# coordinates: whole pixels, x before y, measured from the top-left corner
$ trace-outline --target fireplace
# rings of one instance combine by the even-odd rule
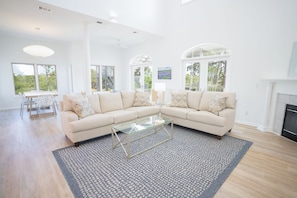
[[[282,136],[286,137],[292,140],[297,142],[297,106],[288,104],[286,106],[284,119],[282,131]]]

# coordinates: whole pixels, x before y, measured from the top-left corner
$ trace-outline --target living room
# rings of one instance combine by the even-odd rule
[[[19,119],[18,113],[20,98],[14,91],[14,86],[11,63],[56,64],[57,72],[58,98],[60,101],[64,94],[77,93],[90,90],[90,82],[87,78],[86,65],[108,65],[115,66],[115,90],[131,90],[132,86],[130,61],[139,55],[147,55],[151,57],[153,69],[153,84],[160,81],[166,84],[166,91],[165,100],[169,100],[170,91],[183,89],[183,63],[182,56],[185,51],[195,46],[207,43],[213,43],[224,46],[230,51],[230,60],[227,66],[228,71],[226,91],[236,92],[237,102],[235,123],[255,128],[261,137],[264,132],[271,132],[276,136],[280,135],[274,128],[277,109],[277,98],[279,93],[297,95],[297,77],[290,77],[289,70],[292,53],[293,45],[297,40],[297,15],[295,11],[297,4],[295,0],[257,1],[250,1],[240,2],[232,0],[202,2],[198,0],[193,0],[181,6],[181,1],[147,1],[140,3],[132,0],[124,4],[117,1],[110,3],[99,1],[96,6],[89,0],[82,7],[79,2],[56,2],[49,0],[44,0],[20,6],[17,1],[1,2],[0,37],[1,44],[0,49],[0,111],[6,115],[10,112]],[[132,33],[124,38],[132,37],[130,43],[121,38],[120,44],[127,44],[127,48],[119,47],[117,38],[108,35],[96,41],[92,40],[96,34],[91,30],[102,31],[110,24],[111,17],[116,17],[118,29],[126,32]],[[29,56],[22,51],[25,46],[39,42],[55,50],[55,55],[45,58]],[[73,30],[64,30],[55,27],[51,20],[48,25],[37,20],[39,16],[44,15],[57,21],[61,17],[70,18],[80,28]],[[5,18],[16,13],[24,14],[30,5],[34,5],[36,21],[27,22],[21,18]],[[172,73],[172,80],[158,80],[157,73],[160,67],[171,67]],[[6,31],[7,23],[21,23],[25,30],[21,33],[17,27]],[[51,31],[62,34],[63,30],[69,32],[69,38],[59,38],[49,34]],[[51,8],[51,13],[40,13],[39,5]],[[87,19],[92,22],[87,28],[83,22]],[[90,31],[91,38],[85,39],[86,31]],[[27,118],[23,120],[27,122],[38,122]],[[40,32],[35,31],[35,27],[40,27]],[[141,41],[137,40],[137,37],[145,38]],[[85,47],[89,39],[89,48]],[[101,20],[102,24],[96,23]]]

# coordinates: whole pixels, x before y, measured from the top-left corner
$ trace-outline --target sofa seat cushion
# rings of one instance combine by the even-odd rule
[[[161,113],[167,115],[168,115],[179,118],[183,119],[187,119],[187,114],[190,112],[194,112],[197,110],[189,108],[173,107],[172,107],[165,106],[161,108]]]
[[[107,115],[113,117],[113,123],[115,124],[124,122],[129,121],[136,119],[137,119],[137,112],[124,110],[116,110],[118,111],[113,111],[105,113],[104,115]]]
[[[226,124],[226,119],[222,117],[214,115],[213,113],[206,111],[193,111],[195,112],[190,112],[187,114],[187,118],[188,120],[202,123],[206,124],[213,125],[221,127],[224,127]]]
[[[160,107],[156,106],[143,106],[139,107],[131,107],[125,110],[137,112],[137,116],[139,117],[143,117],[157,114],[160,112]]]
[[[86,117],[83,119],[75,121],[69,123],[70,129],[70,131],[74,133],[77,132],[92,129],[99,128],[104,126],[113,124],[113,117],[108,115],[100,114],[96,114]]]

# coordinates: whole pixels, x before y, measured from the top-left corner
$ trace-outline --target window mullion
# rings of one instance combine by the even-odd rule
[[[200,71],[200,90],[205,91],[207,90],[207,85],[208,69],[208,60],[201,60],[200,63],[201,66]]]
[[[34,64],[34,73],[36,86],[36,90],[39,91],[40,89],[38,77],[38,67],[37,69],[38,65],[36,64]]]

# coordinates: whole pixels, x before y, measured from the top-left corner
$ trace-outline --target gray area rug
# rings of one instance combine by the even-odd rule
[[[68,147],[53,151],[55,157],[75,197],[106,197],[110,198],[115,197],[188,197],[213,197],[223,183],[248,150],[252,143],[247,141],[231,137],[227,135],[222,138],[222,140],[217,140],[215,136],[184,128],[178,126],[174,126],[174,139],[130,159],[127,159],[121,147],[111,149],[111,135],[105,136],[81,143],[80,147]],[[155,135],[133,142],[131,146],[131,154],[144,148],[154,144],[166,137],[164,131],[160,131]]]

